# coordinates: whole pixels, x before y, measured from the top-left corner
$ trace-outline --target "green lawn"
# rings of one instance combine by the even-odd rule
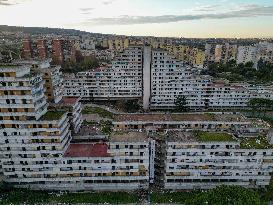
[[[273,148],[273,146],[269,144],[268,140],[267,140],[266,136],[258,136],[260,137],[250,138],[246,138],[242,139],[241,144],[240,143],[241,147],[241,148],[246,149],[264,149]]]
[[[83,111],[82,109],[82,114],[98,114],[100,117],[105,118],[113,119],[114,118],[114,114],[104,109],[97,107],[84,107]]]
[[[49,111],[43,115],[41,119],[42,120],[58,120],[63,116],[65,112],[63,111]]]
[[[151,201],[154,203],[183,203],[181,204],[185,203],[186,200],[189,200],[194,197],[197,192],[167,192],[163,193],[152,193],[151,196]]]
[[[73,203],[71,204],[78,203],[88,203],[101,204],[110,203],[114,204],[121,203],[134,203],[138,202],[138,198],[135,193],[119,192],[111,192],[89,193],[58,193],[60,192],[51,193],[43,191],[31,191],[27,190],[13,189],[15,190],[5,193],[1,193],[0,205],[14,204],[14,205],[26,203],[26,204],[45,203]]]
[[[216,141],[236,141],[236,140],[231,134],[225,133],[218,133],[210,132],[199,131],[195,132],[195,134],[199,141],[205,142]]]

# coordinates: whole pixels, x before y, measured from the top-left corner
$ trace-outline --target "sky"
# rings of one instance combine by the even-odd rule
[[[70,28],[97,33],[146,36],[175,37],[208,38],[221,38],[219,37],[231,38],[273,37],[273,0],[0,0],[0,25],[27,26],[32,26],[62,28]]]

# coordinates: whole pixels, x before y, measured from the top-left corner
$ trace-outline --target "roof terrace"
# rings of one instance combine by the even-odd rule
[[[247,120],[244,116],[237,114],[222,114],[204,113],[198,114],[200,113],[194,113],[190,114],[127,114],[115,115],[114,120],[118,122],[131,121],[221,121],[228,122],[232,121],[241,122],[246,122]]]
[[[237,139],[232,135],[228,133],[224,132],[207,132],[201,131],[189,132],[169,131],[168,134],[168,138],[167,138],[169,142],[228,142],[237,141]]]
[[[104,143],[97,143],[95,144],[70,144],[66,151],[64,155],[64,157],[110,157],[110,155],[111,154],[107,153],[108,145]]]
[[[113,132],[110,137],[109,140],[111,142],[143,142],[148,141],[148,135],[147,137],[146,133],[140,132]]]
[[[63,117],[62,116],[67,112],[63,111],[46,111],[48,112],[44,114],[40,120],[44,121],[59,120]]]

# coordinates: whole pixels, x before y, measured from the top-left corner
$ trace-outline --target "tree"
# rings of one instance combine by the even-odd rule
[[[102,120],[101,119],[100,124],[102,133],[106,135],[110,135],[112,131],[112,126],[113,126],[111,121],[107,120],[106,121]]]
[[[260,98],[254,98],[249,100],[248,105],[251,108],[253,117],[255,113],[258,112],[259,115],[259,117],[262,112],[264,117],[266,113],[266,111],[271,110],[273,109],[273,100]]]
[[[259,205],[261,204],[259,194],[253,190],[245,188],[238,186],[221,186],[209,191],[200,193],[195,195],[192,199],[188,199],[185,203],[187,205],[206,205],[204,204],[213,205]]]
[[[125,110],[126,108],[127,112],[131,112],[132,113],[137,112],[140,108],[140,107],[137,100],[127,100],[125,103]]]
[[[176,110],[180,112],[186,112],[188,109],[187,104],[187,100],[185,96],[178,96],[175,101]]]

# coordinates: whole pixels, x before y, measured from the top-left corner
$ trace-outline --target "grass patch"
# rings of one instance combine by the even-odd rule
[[[186,200],[189,200],[194,197],[197,193],[198,192],[174,192],[156,193],[155,192],[151,194],[151,201],[154,203],[179,203],[181,204],[185,203]]]
[[[42,120],[57,120],[61,119],[61,118],[64,114],[66,112],[62,111],[49,111],[43,115],[41,119]]]
[[[82,114],[98,114],[100,117],[105,118],[113,119],[114,118],[114,114],[106,110],[99,107],[84,107],[83,111],[82,109]]]
[[[225,133],[215,133],[211,132],[197,131],[196,133],[195,131],[195,136],[197,137],[199,141],[205,142],[216,141],[236,141],[236,140],[231,134]]]
[[[55,204],[58,203],[67,203],[71,204],[82,203],[88,203],[101,204],[108,203],[112,204],[123,203],[134,203],[138,202],[138,198],[135,193],[119,192],[110,192],[88,193],[67,193],[55,192],[51,193],[44,191],[43,192],[39,191],[34,191],[19,189],[14,189],[3,193],[1,193],[0,205],[15,204],[13,205],[24,204],[33,204],[42,203],[40,204],[49,203]]]
[[[246,149],[266,149],[273,148],[273,146],[269,144],[269,143],[266,136],[258,136],[260,137],[250,138],[246,138],[242,139],[240,146],[241,148]]]

